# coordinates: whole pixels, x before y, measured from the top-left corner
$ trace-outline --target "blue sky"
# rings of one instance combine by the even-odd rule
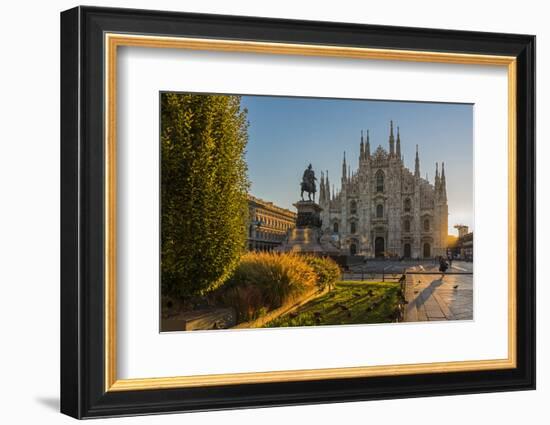
[[[328,170],[331,183],[339,189],[343,152],[346,151],[346,160],[353,170],[357,169],[361,129],[370,131],[371,153],[380,145],[389,150],[388,140],[390,120],[394,120],[394,127],[399,126],[401,135],[401,149],[405,164],[409,169],[414,170],[415,146],[419,145],[421,175],[428,178],[433,183],[436,162],[445,162],[449,211],[449,233],[456,234],[454,224],[467,224],[473,230],[473,106],[469,104],[459,104],[308,98],[261,96],[242,96],[242,107],[248,108],[249,130],[249,140],[246,157],[252,184],[251,193],[256,196],[293,210],[292,204],[299,200],[299,183],[304,170],[310,162],[319,178],[321,170]]]

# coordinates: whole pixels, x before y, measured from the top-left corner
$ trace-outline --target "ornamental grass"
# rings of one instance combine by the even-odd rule
[[[234,307],[237,313],[238,322],[253,320],[272,310],[294,303],[317,287],[318,277],[313,266],[309,264],[304,257],[295,254],[259,252],[249,252],[242,256],[236,270],[228,281],[220,288],[219,295],[223,304]]]

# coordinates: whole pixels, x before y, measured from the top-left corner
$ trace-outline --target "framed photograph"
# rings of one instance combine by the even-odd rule
[[[79,7],[61,13],[61,261],[61,412],[79,418],[535,389],[535,36],[119,9]]]

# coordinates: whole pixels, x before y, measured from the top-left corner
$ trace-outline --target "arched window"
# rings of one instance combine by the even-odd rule
[[[357,214],[357,202],[354,200],[353,199],[350,203],[350,214]]]
[[[410,212],[411,210],[411,201],[408,197],[404,202],[404,211],[406,212]]]
[[[381,171],[383,170],[378,170],[375,175],[376,183],[376,192],[383,192],[384,190],[384,173]]]
[[[355,234],[356,232],[356,222],[354,221],[350,223],[350,232],[351,234]]]
[[[338,223],[336,222],[334,222],[333,225],[333,231],[334,233],[338,233],[339,229]]]
[[[409,220],[405,220],[404,223],[404,232],[410,232],[410,222]]]
[[[430,231],[430,223],[429,219],[425,219],[424,222],[424,231]]]
[[[383,218],[383,206],[382,204],[378,204],[376,208],[376,217],[379,218]]]

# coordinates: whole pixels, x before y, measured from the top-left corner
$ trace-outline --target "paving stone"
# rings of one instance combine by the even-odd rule
[[[445,320],[468,320],[473,318],[473,279],[471,274],[465,274],[447,275],[443,276],[436,274],[408,274],[405,295],[410,307],[410,314],[405,314],[405,321],[421,321],[428,320],[432,321]],[[434,271],[432,270],[426,269],[426,271]]]

